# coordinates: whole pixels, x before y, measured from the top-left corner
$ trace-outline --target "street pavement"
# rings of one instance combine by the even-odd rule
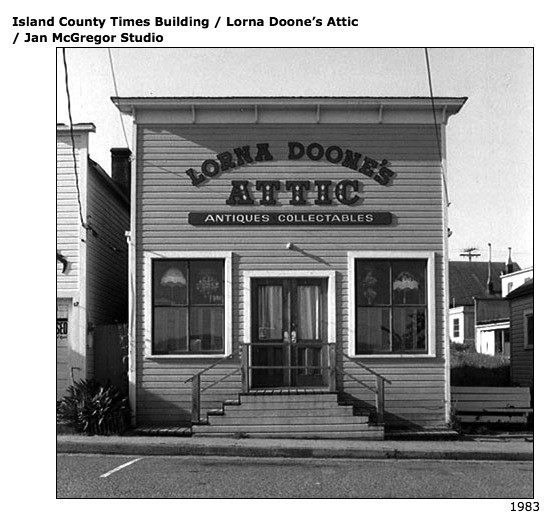
[[[64,453],[136,455],[149,456],[159,455],[176,456],[201,456],[311,458],[388,459],[476,460],[528,461],[533,459],[533,444],[531,435],[463,437],[459,440],[385,440],[381,441],[359,440],[322,440],[189,437],[129,436],[86,436],[70,434],[59,434],[57,438],[57,453]]]
[[[131,498],[140,499],[186,498],[237,499],[393,499],[532,499],[534,494],[533,481],[533,463],[520,461],[486,461],[375,459],[289,458],[248,458],[213,456],[149,456],[58,454],[57,459],[57,498],[80,498],[113,499]],[[271,508],[266,518],[269,522],[283,514],[276,508]],[[510,505],[507,501],[497,505],[508,514]],[[375,517],[379,519],[377,504]],[[472,512],[473,500],[468,505]]]

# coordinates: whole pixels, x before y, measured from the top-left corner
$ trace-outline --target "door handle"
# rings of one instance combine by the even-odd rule
[[[294,330],[292,330],[290,336],[291,343],[293,344],[297,343],[297,332]]]

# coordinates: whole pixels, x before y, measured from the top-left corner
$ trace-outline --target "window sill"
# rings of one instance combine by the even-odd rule
[[[232,355],[220,354],[173,354],[168,355],[160,354],[162,355],[154,354],[150,354],[143,356],[149,360],[155,360],[188,359],[222,359]]]
[[[370,355],[362,354],[349,354],[348,357],[357,359],[366,358],[370,359],[373,358],[400,358],[398,359],[405,358],[419,358],[423,359],[436,358],[438,357],[434,354],[368,354]]]

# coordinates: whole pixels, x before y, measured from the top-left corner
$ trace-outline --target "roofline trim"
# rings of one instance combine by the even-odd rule
[[[183,108],[187,106],[214,108],[218,107],[227,108],[238,108],[242,106],[254,106],[277,107],[290,106],[296,108],[321,106],[321,108],[330,107],[355,106],[353,107],[365,106],[373,108],[380,108],[427,109],[432,110],[432,99],[428,97],[111,97],[111,100],[120,111],[127,114],[131,114],[138,109],[168,109]],[[441,110],[445,108],[446,113],[450,115],[458,112],[467,100],[467,97],[435,97],[433,101],[436,107]]]

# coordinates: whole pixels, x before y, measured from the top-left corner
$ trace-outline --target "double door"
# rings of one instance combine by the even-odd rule
[[[314,278],[269,278],[254,280],[252,284],[252,341],[249,358],[250,388],[310,387],[327,385],[328,376],[326,351],[327,345],[326,306],[326,280]]]

